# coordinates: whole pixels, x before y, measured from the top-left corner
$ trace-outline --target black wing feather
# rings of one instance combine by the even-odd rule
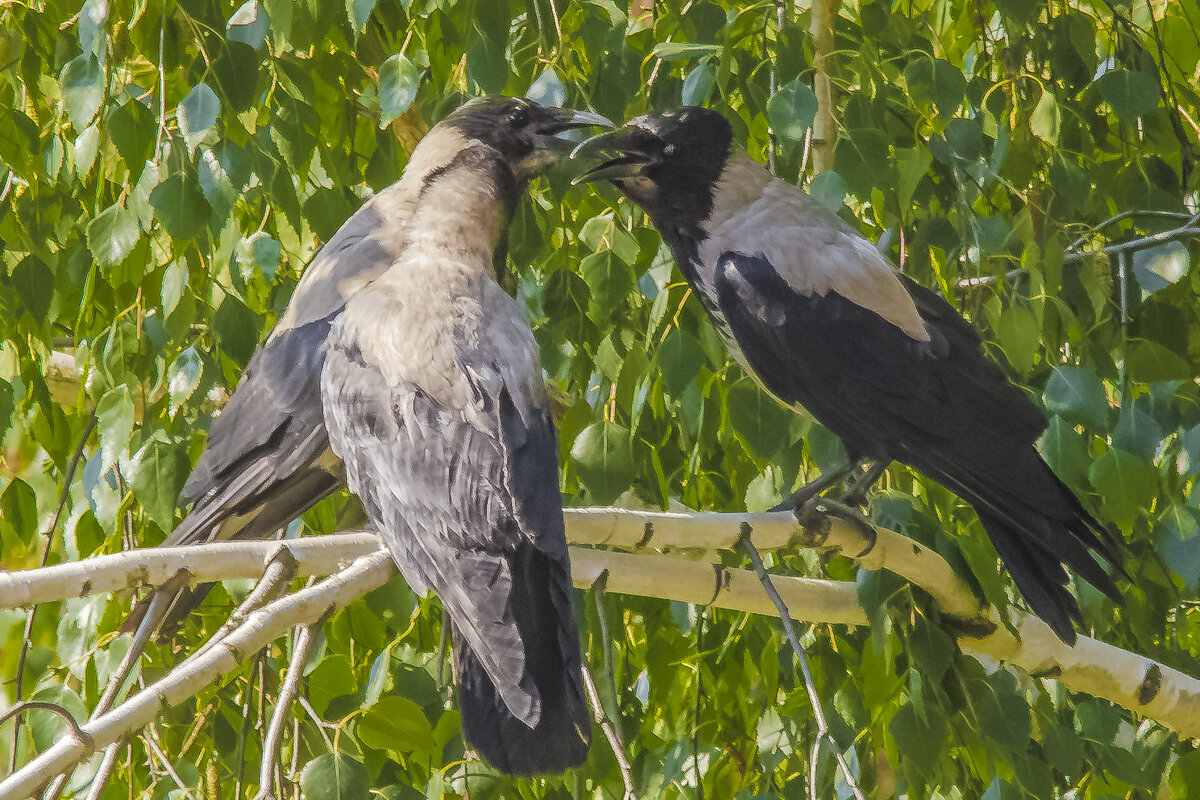
[[[909,281],[904,281],[930,331],[930,342],[917,341],[878,315],[834,293],[803,295],[789,287],[765,258],[725,252],[717,269],[716,288],[720,307],[747,360],[767,388],[785,401],[798,402],[842,439],[852,453],[906,463],[958,493],[976,508],[983,526],[1029,604],[1067,642],[1075,641],[1071,621],[1080,621],[1079,607],[1068,589],[1064,563],[1114,599],[1118,596],[1110,576],[1088,550],[1119,566],[1118,551],[1107,532],[1042,460],[1034,445],[1047,423],[1040,411],[999,365],[984,356],[978,334],[942,297]]]

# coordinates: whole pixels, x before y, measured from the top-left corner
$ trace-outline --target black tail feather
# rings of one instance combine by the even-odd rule
[[[582,682],[580,645],[572,609],[572,591],[566,566],[529,545],[521,548],[511,564],[513,583],[512,608],[525,650],[525,668],[541,699],[541,715],[533,729],[514,716],[505,705],[479,658],[456,633],[453,641],[463,733],[466,741],[497,769],[513,775],[533,775],[559,772],[584,763],[590,742],[591,722]]]

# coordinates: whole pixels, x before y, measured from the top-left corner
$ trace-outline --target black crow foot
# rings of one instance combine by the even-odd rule
[[[793,511],[799,516],[802,509],[813,500],[829,489],[839,483],[855,468],[856,464],[845,464],[822,475],[818,478],[806,484],[798,489],[780,503],[767,510],[771,511]]]

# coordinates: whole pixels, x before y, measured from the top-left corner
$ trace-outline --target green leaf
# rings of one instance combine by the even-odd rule
[[[38,129],[36,124],[24,114],[17,110],[9,108],[0,108],[0,160],[14,170],[19,175],[28,179],[32,177],[33,157],[38,149]]]
[[[241,300],[228,294],[213,317],[213,325],[218,336],[221,347],[237,362],[244,365],[248,361],[257,345],[259,319]]]
[[[1061,126],[1061,110],[1053,93],[1049,89],[1044,89],[1038,102],[1029,119],[1030,128],[1033,134],[1052,146],[1057,144]]]
[[[330,753],[311,760],[304,767],[300,775],[300,786],[306,800],[369,800],[371,782],[369,773],[363,764],[342,753]]]
[[[178,106],[176,114],[180,130],[190,147],[194,147],[198,140],[215,125],[221,109],[220,102],[215,92],[205,83],[201,82],[194,87]]]
[[[909,208],[917,186],[926,175],[932,162],[932,156],[926,147],[908,149],[900,148],[895,151],[898,168],[899,178],[896,189],[899,208],[905,214]]]
[[[236,254],[241,270],[243,280],[248,281],[258,272],[268,283],[273,281],[281,261],[281,244],[264,231],[258,231],[242,239],[238,244]]]
[[[1152,459],[1156,453],[1163,436],[1160,426],[1146,407],[1146,403],[1128,402],[1121,408],[1118,420],[1112,431],[1112,442],[1115,447],[1148,460]]]
[[[226,36],[228,40],[240,42],[256,49],[263,44],[270,30],[270,18],[265,8],[256,0],[246,0],[234,13],[229,19],[226,26]]]
[[[1090,480],[1103,500],[1105,514],[1124,531],[1131,531],[1141,510],[1149,508],[1158,491],[1158,472],[1151,463],[1137,456],[1114,447],[1094,462],[1089,471]]]
[[[177,494],[182,483],[181,479],[188,467],[182,449],[167,441],[164,435],[160,433],[149,439],[133,457],[126,474],[134,495],[151,519],[164,531],[170,531],[173,525]]]
[[[318,237],[327,242],[354,212],[355,208],[344,191],[338,188],[321,188],[314,192],[303,204],[303,213]]]
[[[655,362],[663,377],[663,388],[669,395],[678,396],[695,379],[706,362],[705,353],[699,341],[691,334],[679,328],[673,328],[655,352]]]
[[[94,218],[87,228],[87,239],[88,247],[97,263],[103,267],[112,267],[122,262],[132,251],[138,240],[140,233],[136,217],[119,202],[108,207]]]
[[[767,102],[767,118],[774,132],[785,141],[793,143],[803,142],[806,132],[813,122],[818,106],[816,95],[808,85],[797,79],[781,87]]]
[[[1200,590],[1200,512],[1180,503],[1172,503],[1159,516],[1153,528],[1156,548],[1164,563],[1183,583],[1193,594]]]
[[[84,54],[75,58],[66,64],[60,77],[65,108],[72,125],[77,131],[81,131],[89,125],[103,102],[105,73],[102,65],[91,55]]]
[[[1044,400],[1048,410],[1075,424],[1084,425],[1099,433],[1107,430],[1108,402],[1101,379],[1095,371],[1086,367],[1058,366],[1054,371],[1045,389]]]
[[[931,104],[937,108],[938,115],[944,118],[952,117],[962,103],[967,85],[966,80],[961,69],[947,60],[918,57],[905,66],[904,76],[909,92],[919,104]]]
[[[693,69],[688,72],[683,84],[681,96],[682,104],[686,106],[690,105],[699,106],[706,103],[715,84],[716,78],[716,69],[711,59],[702,59]]]
[[[741,378],[729,388],[727,401],[729,417],[735,433],[756,460],[769,462],[783,446],[789,444],[788,431],[794,412],[786,408],[760,388],[754,381],[748,378]]]
[[[181,352],[172,362],[167,375],[168,382],[169,416],[174,417],[180,408],[191,396],[195,392],[203,372],[203,361],[193,346],[189,346]]]
[[[340,653],[334,653],[323,659],[308,675],[309,699],[318,715],[324,715],[331,701],[343,696],[355,694],[358,690],[358,683],[348,658]]]
[[[659,42],[654,46],[651,55],[668,62],[687,59],[699,56],[705,56],[718,53],[722,50],[721,45],[684,42]]]
[[[588,316],[601,325],[614,316],[628,313],[628,296],[635,286],[633,269],[610,250],[606,250],[585,257],[580,264],[580,271],[589,288],[590,294]]]
[[[987,736],[1016,753],[1024,752],[1028,748],[1032,729],[1030,707],[1023,695],[1016,691],[1015,678],[1008,672],[1001,670],[989,676],[987,680],[976,683],[980,721]]]
[[[922,720],[911,703],[903,705],[893,717],[889,725],[889,731],[895,739],[907,771],[918,774],[928,774],[938,762],[945,743],[945,719],[943,714],[926,714],[926,720]]]
[[[1192,368],[1187,360],[1158,342],[1147,340],[1132,340],[1129,345],[1126,357],[1126,365],[1129,378],[1139,382],[1150,383],[1162,381],[1187,380],[1192,377]]]
[[[916,667],[922,676],[931,683],[939,683],[953,661],[956,651],[954,640],[939,627],[924,617],[917,617],[915,624],[907,639],[908,647]]]
[[[70,735],[67,721],[58,714],[45,709],[36,709],[28,712],[28,723],[33,736],[34,743],[39,751],[44,751]],[[74,691],[62,684],[41,688],[31,696],[30,700],[57,705],[74,718],[77,723],[82,724],[88,719],[87,711],[82,700]]]
[[[107,472],[125,450],[132,434],[134,422],[134,404],[127,385],[120,385],[107,391],[97,404],[95,412],[97,417],[97,430],[101,444],[100,456],[101,472]]]
[[[11,273],[11,281],[21,303],[37,323],[44,321],[51,304],[54,292],[54,273],[41,259],[34,255],[29,255],[20,261]]]
[[[404,754],[416,751],[428,751],[434,749],[434,743],[432,727],[419,706],[408,698],[392,695],[383,697],[361,716],[356,730],[359,740],[368,747],[386,752]]]
[[[156,120],[152,112],[140,101],[131,99],[109,113],[107,119],[107,133],[125,162],[134,180],[141,174],[144,164],[152,156],[156,133]]]
[[[1168,287],[1176,283],[1188,273],[1190,266],[1190,256],[1187,247],[1178,242],[1168,242],[1158,246],[1135,251],[1133,255],[1134,272],[1138,283],[1145,292],[1154,292]]]
[[[1110,69],[1098,78],[1093,84],[1104,100],[1109,103],[1120,118],[1128,124],[1135,124],[1138,118],[1148,113],[1158,105],[1160,93],[1158,83],[1152,76],[1143,72],[1120,69]]]
[[[12,384],[4,380],[0,380],[0,441],[2,441],[5,434],[11,426],[13,413],[15,409],[14,400],[13,398],[14,394]]]
[[[634,477],[634,464],[630,430],[620,424],[606,420],[589,425],[576,438],[571,448],[570,454],[580,478],[589,491],[592,502],[601,505],[608,505],[629,487]]]
[[[157,185],[150,195],[149,201],[163,227],[172,237],[182,240],[193,239],[207,224],[210,212],[210,207],[199,186],[183,174],[179,173],[171,176]]]
[[[398,53],[385,60],[379,70],[379,98],[381,110],[380,128],[385,127],[409,108],[416,97],[422,76],[421,71],[402,54]]]
[[[835,214],[840,211],[844,204],[847,191],[846,181],[835,170],[824,170],[815,176],[809,186],[809,194],[822,206]]]

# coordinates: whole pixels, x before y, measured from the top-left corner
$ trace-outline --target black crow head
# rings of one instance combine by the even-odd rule
[[[671,223],[690,228],[705,219],[711,211],[713,192],[729,155],[732,142],[732,127],[718,112],[698,107],[685,107],[635,118],[620,129],[600,134],[587,140],[575,149],[571,158],[599,158],[600,162],[578,178],[575,182],[609,180],[648,212],[657,224]]]
[[[598,114],[541,105],[528,99],[497,96],[476,98],[452,112],[441,124],[456,128],[470,141],[480,142],[496,150],[510,166],[518,179],[528,179],[541,173],[555,161],[568,153],[575,143],[556,136],[563,131],[594,126],[613,127],[611,122]]]

